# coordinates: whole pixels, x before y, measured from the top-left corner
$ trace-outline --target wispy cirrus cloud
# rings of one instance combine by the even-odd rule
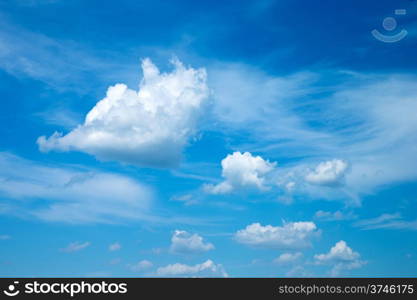
[[[364,230],[387,229],[417,230],[417,220],[406,220],[402,217],[400,213],[394,213],[392,214],[386,213],[377,217],[368,219],[361,220],[355,223],[354,222],[354,226],[358,227]]]
[[[107,223],[119,222],[123,220],[137,220],[145,217],[153,200],[153,193],[151,188],[126,176],[89,169],[84,167],[51,165],[34,162],[3,151],[0,155],[0,193],[3,197],[3,201],[9,208],[2,213],[16,214],[25,217],[35,217],[43,220],[70,223],[88,223],[92,222]]]
[[[329,211],[318,210],[314,215],[314,218],[321,221],[338,221],[351,220],[357,218],[357,216],[350,211],[346,212],[345,212],[338,210],[333,212]]]
[[[90,246],[92,244],[89,242],[80,242],[76,241],[78,242],[74,242],[70,243],[67,247],[61,249],[61,251],[70,253],[75,252],[81,251],[82,250]]]
[[[96,93],[95,88],[104,82],[121,80],[135,74],[134,68],[121,62],[116,63],[114,59],[109,58],[113,55],[109,51],[104,55],[95,49],[88,48],[84,45],[69,40],[53,38],[39,32],[35,32],[16,24],[6,12],[0,12],[0,68],[18,78],[30,78],[42,82],[47,86],[61,92],[68,91],[83,95],[87,93]],[[29,0],[20,2],[33,3],[39,3],[43,1]]]
[[[0,202],[0,213],[28,219],[36,218],[48,222],[56,222],[74,224],[98,223],[117,224],[128,222],[146,222],[162,224],[213,224],[225,219],[217,218],[197,218],[177,214],[167,209],[157,209],[154,205],[157,199],[154,190],[151,186],[125,175],[95,169],[78,165],[43,163],[29,160],[7,152],[0,152],[0,194],[3,198]]]

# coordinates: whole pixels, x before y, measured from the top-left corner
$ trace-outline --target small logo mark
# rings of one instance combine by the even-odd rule
[[[7,290],[4,290],[4,294],[8,295],[6,296],[10,296],[12,297],[17,295],[21,292],[20,291],[16,289],[16,285],[20,284],[19,283],[18,281],[14,281],[14,283],[9,285]]]
[[[397,34],[391,35],[387,35],[380,32],[376,29],[375,29],[371,31],[371,32],[374,37],[380,41],[387,43],[394,43],[399,41],[403,39],[408,34],[407,30],[403,29],[399,32]],[[394,31],[397,27],[397,22],[395,18],[391,17],[387,17],[383,20],[382,24],[383,28],[388,32]],[[397,9],[394,11],[395,15],[406,15],[406,10],[404,9]]]

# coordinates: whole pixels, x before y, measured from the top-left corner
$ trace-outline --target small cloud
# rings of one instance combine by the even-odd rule
[[[151,251],[152,254],[159,255],[164,252],[164,249],[160,248],[152,248]]]
[[[311,240],[321,234],[319,230],[318,232],[316,225],[312,222],[290,222],[288,223],[284,223],[283,226],[273,226],[269,225],[263,226],[258,223],[254,223],[241,230],[237,231],[235,235],[235,240],[240,243],[250,246],[256,247],[276,249],[296,249],[305,248],[311,246]]]
[[[296,183],[291,181],[291,182],[286,183],[285,188],[288,192],[292,192],[294,189],[296,185]]]
[[[115,265],[119,264],[122,260],[119,258],[115,258],[109,261],[111,262],[109,262],[111,265]]]
[[[7,235],[0,235],[0,240],[7,240],[11,239],[11,236]]]
[[[263,263],[264,261],[261,259],[253,259],[251,262],[252,265],[259,265]]]
[[[228,277],[228,275],[221,264],[215,264],[212,260],[208,260],[200,264],[197,264],[192,266],[184,264],[177,263],[168,265],[164,267],[161,267],[157,269],[156,273],[161,276],[174,277],[212,277],[210,276],[219,277]]]
[[[198,204],[198,200],[196,200],[194,195],[190,194],[185,194],[183,195],[173,196],[171,199],[174,201],[176,201],[184,203],[184,205],[188,206]]]
[[[216,194],[227,194],[239,189],[250,188],[262,191],[268,190],[269,188],[264,181],[266,181],[265,176],[275,169],[276,163],[272,163],[259,156],[254,156],[248,152],[240,153],[242,152],[234,152],[233,154],[229,154],[221,161],[222,169],[222,176],[225,180],[216,185],[210,184],[205,184],[203,188],[207,193]]]
[[[137,264],[128,265],[129,269],[134,272],[138,272],[151,268],[153,265],[153,263],[147,260],[142,260],[136,263]]]
[[[285,205],[289,205],[293,203],[294,200],[292,196],[288,195],[280,195],[282,196],[278,196],[277,201]]]
[[[306,175],[305,180],[311,184],[327,186],[336,186],[341,184],[348,169],[348,163],[342,160],[336,159],[332,159],[334,160],[323,162],[318,164],[314,171],[312,171]]]
[[[171,239],[171,243],[170,250],[172,253],[185,254],[194,254],[206,252],[214,249],[214,245],[210,243],[204,241],[202,237],[197,234],[191,234],[185,231],[175,230]]]
[[[117,242],[115,243],[114,243],[110,245],[109,246],[109,251],[117,251],[121,249],[121,245]]]
[[[71,243],[66,247],[62,249],[61,250],[61,251],[70,253],[72,252],[76,252],[84,249],[91,245],[91,243],[89,242],[83,242],[85,243],[78,242],[75,242]]]
[[[274,258],[274,263],[280,264],[283,265],[287,264],[291,264],[298,261],[304,255],[300,252],[297,252],[293,253],[284,253],[275,259]]]
[[[324,254],[319,254],[314,256],[315,263],[319,265],[321,264],[326,265],[334,265],[330,272],[332,276],[340,276],[341,271],[354,269],[363,266],[366,262],[362,261],[359,253],[354,251],[349,247],[345,241],[341,240],[332,247],[328,253]]]
[[[344,213],[340,211],[338,211],[332,212],[319,210],[315,213],[314,218],[321,221],[337,221],[348,220],[356,218],[356,216],[351,213]]]

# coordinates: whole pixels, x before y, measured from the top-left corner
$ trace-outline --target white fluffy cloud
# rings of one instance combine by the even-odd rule
[[[358,268],[362,266],[365,262],[360,260],[360,254],[354,251],[349,247],[345,241],[341,240],[332,247],[328,253],[324,254],[319,254],[314,256],[315,262],[318,264],[326,264],[333,265],[331,272],[331,276],[338,276],[342,270],[348,270]]]
[[[116,84],[108,89],[106,97],[97,103],[86,116],[84,124],[80,125],[66,135],[56,132],[48,138],[44,136],[39,137],[37,142],[41,151],[57,150],[62,151],[82,151],[93,155],[102,160],[113,160],[136,165],[158,167],[169,167],[178,164],[183,149],[196,131],[196,121],[203,104],[208,96],[208,88],[206,82],[206,70],[200,69],[186,68],[179,60],[173,60],[174,70],[170,73],[161,73],[155,65],[148,59],[142,61],[143,78],[137,91],[130,89],[124,84]]]
[[[221,264],[215,264],[212,260],[208,260],[200,264],[197,264],[192,266],[184,264],[177,263],[168,265],[164,267],[157,268],[156,274],[162,276],[167,276],[182,277],[186,276],[197,277],[201,276],[206,277],[212,276],[217,277],[229,277]]]
[[[291,222],[289,223],[284,223],[283,226],[276,226],[276,227],[269,225],[263,226],[258,223],[254,223],[241,230],[237,231],[235,235],[235,239],[237,242],[251,246],[276,249],[296,249],[308,247],[311,245],[311,240],[321,233],[313,222]]]
[[[265,183],[265,175],[271,172],[276,165],[276,162],[272,163],[259,156],[254,156],[248,152],[240,153],[242,152],[234,152],[233,154],[229,154],[221,161],[222,171],[222,176],[225,180],[217,185],[207,184],[204,187],[206,192],[214,194],[225,194],[241,188],[254,188],[260,190],[267,190],[268,188]]]
[[[351,166],[342,182],[348,187],[346,191],[314,188],[313,183],[306,189],[298,181],[294,194],[302,193],[310,198],[345,199],[351,203],[360,203],[360,196],[374,191],[379,186],[396,182],[415,180],[417,176],[417,160],[415,155],[417,118],[414,113],[417,109],[417,76],[409,73],[369,74],[354,72],[329,72],[292,74],[286,77],[273,77],[260,70],[247,66],[232,64],[224,64],[210,71],[209,81],[216,99],[214,104],[216,117],[226,123],[229,131],[232,126],[255,137],[250,147],[268,155],[280,152],[299,158],[305,157],[305,167],[324,157],[342,157],[348,161]],[[281,170],[290,171],[295,169],[293,164],[282,165]],[[330,79],[335,85],[322,85]],[[300,103],[304,103],[303,109],[299,109]],[[304,179],[307,173],[299,175]],[[327,96],[323,98],[323,90]],[[226,80],[228,85],[223,85]]]
[[[126,176],[73,166],[51,166],[30,161],[8,153],[0,153],[0,194],[7,205],[11,207],[10,213],[21,214],[30,217],[34,216],[47,221],[55,221],[73,223],[87,223],[91,222],[112,223],[127,219],[133,220],[143,218],[147,215],[153,199],[153,194],[150,188]]]
[[[62,249],[60,249],[64,252],[76,252],[86,248],[92,243],[88,242],[82,242],[84,243],[78,242],[74,242],[72,243],[71,243],[66,247]]]
[[[273,261],[276,263],[279,264],[288,264],[293,263],[299,260],[303,255],[301,252],[296,252],[294,253],[283,253]]]
[[[185,231],[175,230],[172,236],[171,241],[170,251],[174,253],[185,254],[199,253],[206,252],[210,250],[214,249],[214,245],[210,243],[204,241],[202,237],[197,234],[191,234]]]
[[[307,174],[305,178],[307,182],[314,184],[321,185],[331,186],[340,184],[342,181],[348,168],[348,163],[342,160],[334,159],[329,161],[323,162],[318,164],[314,171]]]
[[[352,261],[356,260],[360,257],[359,253],[355,252],[348,246],[346,242],[342,240],[342,241],[337,242],[330,250],[327,254],[323,254],[315,255],[315,258],[317,262],[321,262],[322,263],[326,262],[341,261]]]

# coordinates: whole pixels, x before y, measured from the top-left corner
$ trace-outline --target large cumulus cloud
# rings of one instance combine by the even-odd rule
[[[48,138],[44,136],[39,137],[37,142],[41,151],[47,152],[52,150],[65,151],[79,151],[91,154],[102,160],[113,160],[135,165],[157,167],[166,167],[175,166],[180,161],[182,150],[195,132],[197,117],[208,95],[208,88],[206,82],[206,71],[202,69],[187,68],[178,59],[171,60],[174,67],[171,73],[161,73],[155,65],[147,58],[142,61],[143,78],[137,91],[130,89],[124,84],[119,84],[109,87],[105,98],[98,102],[87,115],[84,122],[66,135],[56,132]]]

